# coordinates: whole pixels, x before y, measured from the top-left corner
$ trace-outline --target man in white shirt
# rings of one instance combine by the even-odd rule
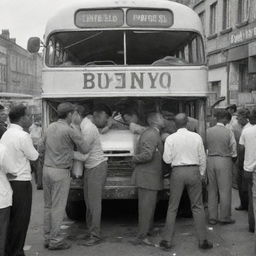
[[[170,196],[165,228],[163,234],[163,239],[160,243],[160,247],[167,249],[171,248],[174,232],[175,221],[180,200],[184,187],[188,188],[187,189],[191,204],[191,208],[199,240],[199,249],[212,249],[212,244],[207,239],[207,235],[204,208],[202,198],[202,179],[204,179],[206,168],[206,158],[202,138],[197,133],[188,131],[187,128],[188,117],[184,113],[180,113],[175,118],[175,123],[178,131],[167,137],[165,142],[163,158],[164,162],[172,166],[172,171],[170,179]]]
[[[25,255],[23,249],[25,241],[31,213],[32,196],[31,173],[30,161],[34,161],[38,158],[38,154],[33,145],[30,135],[25,131],[30,127],[31,123],[29,116],[27,112],[27,108],[23,105],[16,105],[9,111],[10,126],[1,138],[1,142],[5,147],[14,164],[13,170],[16,174],[16,177],[9,179],[13,192],[13,205],[12,203],[10,222],[8,229],[8,233],[6,247],[6,254],[11,256],[16,255]]]
[[[101,240],[101,216],[102,206],[101,208],[103,190],[105,183],[107,175],[107,159],[104,155],[100,139],[100,134],[94,122],[96,118],[97,124],[101,123],[104,128],[107,118],[111,116],[110,110],[104,105],[96,105],[94,109],[93,117],[87,117],[90,111],[87,107],[83,109],[83,113],[81,113],[83,119],[80,125],[82,134],[84,139],[90,145],[90,149],[89,153],[86,157],[84,164],[85,168],[84,177],[84,197],[86,205],[86,216],[87,226],[89,230],[89,236],[86,240],[81,242],[80,245],[90,246],[98,244]]]
[[[254,109],[251,113],[249,118],[251,126],[245,129],[243,129],[239,142],[239,149],[240,155],[244,156],[243,169],[243,178],[245,185],[248,185],[248,217],[249,231],[253,233],[254,233],[255,229],[255,221],[253,209],[253,204],[256,204],[256,199],[253,203],[253,193],[252,189],[253,185],[253,181],[254,169],[256,165],[256,153],[255,155],[256,149],[256,109]]]
[[[12,190],[8,180],[7,175],[16,175],[13,161],[10,157],[4,145],[0,144],[0,228],[0,255],[5,255],[5,245],[6,241],[8,224],[9,224],[10,213],[12,202]]]

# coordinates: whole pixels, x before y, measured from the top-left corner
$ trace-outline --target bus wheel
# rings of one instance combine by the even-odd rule
[[[86,207],[84,201],[68,201],[66,207],[66,213],[69,219],[74,220],[81,221],[85,221],[86,215]]]

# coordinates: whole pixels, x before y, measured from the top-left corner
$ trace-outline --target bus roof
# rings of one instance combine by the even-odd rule
[[[198,32],[202,34],[203,32],[201,21],[197,14],[190,8],[186,6],[172,1],[164,0],[87,0],[82,2],[74,4],[63,9],[56,13],[48,22],[46,27],[45,38],[47,40],[49,34],[55,31],[59,31],[68,30],[70,31],[89,30],[84,28],[80,28],[76,26],[74,20],[75,14],[78,10],[83,9],[100,9],[123,8],[131,8],[160,9],[164,9],[171,10],[173,14],[173,25],[169,28],[160,28],[167,30],[179,30],[194,31]],[[112,29],[134,29],[134,27],[131,28],[127,27],[120,27]],[[145,29],[153,29],[151,28],[142,28]]]

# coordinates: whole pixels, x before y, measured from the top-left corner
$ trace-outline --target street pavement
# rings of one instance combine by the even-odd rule
[[[32,213],[31,220],[26,242],[25,249],[26,256],[46,256],[59,255],[66,256],[70,255],[79,256],[136,256],[168,256],[199,256],[203,255],[216,256],[250,256],[254,255],[254,234],[248,232],[247,216],[247,212],[238,212],[233,209],[233,216],[236,220],[236,224],[223,226],[218,225],[214,226],[208,226],[209,240],[213,241],[214,249],[207,251],[199,251],[193,224],[193,220],[189,218],[177,218],[176,231],[173,250],[167,251],[163,251],[157,247],[160,237],[159,233],[164,223],[164,217],[160,218],[156,221],[155,236],[152,238],[156,245],[155,247],[145,246],[134,246],[129,242],[136,237],[137,219],[137,214],[134,204],[126,202],[120,207],[120,202],[114,201],[104,203],[102,230],[104,242],[96,246],[90,247],[79,246],[79,242],[86,233],[85,223],[81,222],[72,222],[66,218],[62,226],[62,231],[67,234],[72,244],[72,248],[64,251],[50,251],[43,248],[43,191],[37,191],[34,186]],[[239,204],[238,194],[236,190],[233,191],[233,208]]]

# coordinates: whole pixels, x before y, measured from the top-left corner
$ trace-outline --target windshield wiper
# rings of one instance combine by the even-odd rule
[[[65,49],[65,50],[81,43],[93,38],[98,36],[99,35],[103,33],[103,31],[101,31],[99,32],[94,34],[90,36],[78,41],[78,42],[73,43],[63,48]]]

